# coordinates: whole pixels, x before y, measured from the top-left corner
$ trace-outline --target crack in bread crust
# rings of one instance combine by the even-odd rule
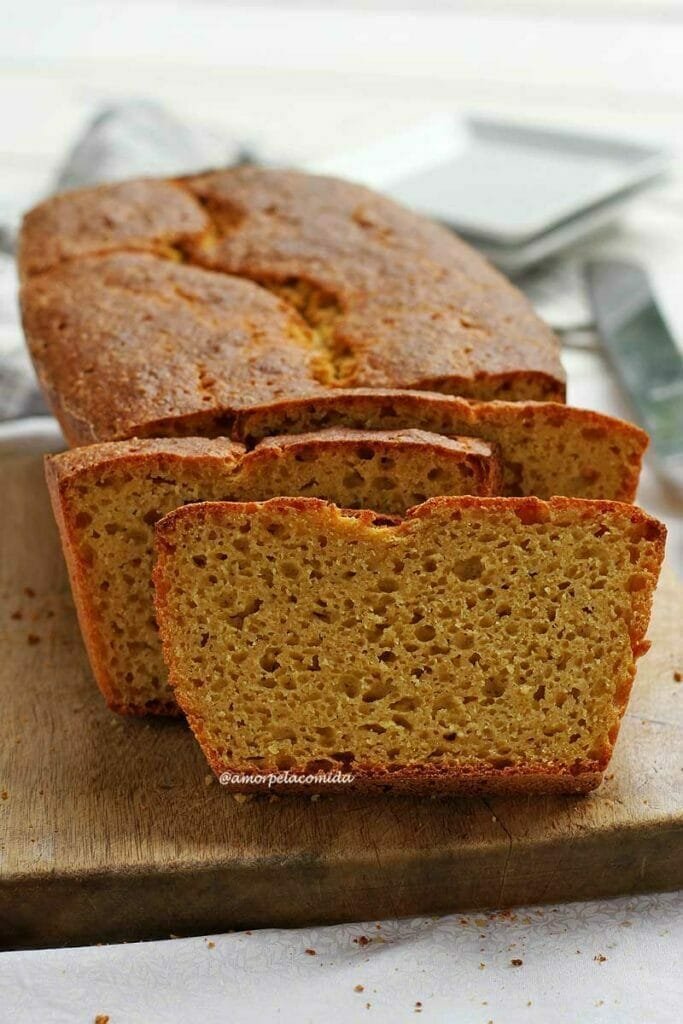
[[[151,388],[143,389],[145,402],[134,405],[139,392],[124,385],[125,367],[106,377],[128,337],[120,321],[128,301],[111,283],[107,302],[100,283],[99,298],[113,320],[108,325],[87,297],[95,265],[104,277],[113,263],[134,273],[142,259],[159,264],[148,272],[163,292],[164,280],[177,283],[175,293],[168,291],[165,308],[150,309],[141,341],[149,346],[147,376],[162,342],[174,301],[183,316],[188,274],[208,294],[216,286],[216,275],[245,285],[235,300],[246,322],[254,306],[261,317],[265,306],[256,289],[278,295],[281,304],[271,306],[272,353],[264,365],[253,361],[253,391],[274,402],[280,393],[271,383],[273,362],[286,361],[289,395],[359,386],[428,389],[484,400],[495,398],[564,400],[564,380],[555,337],[539,320],[524,297],[455,236],[357,185],[294,173],[239,168],[177,181],[136,181],[57,196],[26,215],[20,245],[23,320],[42,386],[73,444],[145,433],[165,416],[177,421],[210,407],[216,415],[232,416],[240,409],[239,393],[229,395],[227,385],[240,349],[240,329],[219,301],[217,310],[226,318],[221,379],[224,401],[206,402],[206,393],[176,392],[167,402]],[[95,357],[106,395],[89,402],[87,389],[73,387],[73,367],[61,368],[74,344],[86,359]],[[81,306],[78,335],[69,328],[75,293]],[[305,358],[287,361],[294,334]],[[188,363],[202,361],[201,352],[192,354],[189,335],[183,345]],[[144,368],[140,359],[131,371],[137,384]],[[206,304],[196,317],[213,319]],[[282,352],[278,353],[275,335],[281,331]]]

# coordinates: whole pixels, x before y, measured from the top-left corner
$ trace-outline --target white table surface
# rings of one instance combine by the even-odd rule
[[[509,917],[482,913],[378,923],[374,922],[291,931],[275,930],[76,950],[2,954],[0,965],[0,1015],[10,1024],[92,1024],[98,1015],[109,1015],[109,1024],[264,1024],[275,1021],[311,1024],[366,1021],[370,1024],[398,1024],[417,1020],[455,1024],[604,1024],[674,1024],[680,1021],[680,969],[683,909],[682,894],[661,894],[646,897],[515,910]]]
[[[184,118],[199,118],[283,161],[324,158],[410,124],[435,110],[473,111],[529,121],[615,131],[665,142],[683,154],[683,3],[635,0],[630,3],[534,0],[521,4],[435,2],[417,10],[389,10],[390,4],[350,3],[351,10],[318,11],[303,3],[297,11],[272,2],[264,10],[205,0],[188,5],[165,0],[39,3],[4,4],[0,37],[0,210],[28,205],[46,189],[65,148],[88,115],[104,102],[135,95],[159,99]],[[0,954],[0,1021],[15,1024],[91,1022],[108,1015],[110,1024],[156,1024],[270,1021],[402,1021],[416,1018],[472,1024],[679,1021],[682,999],[683,897],[662,894],[620,900],[518,910],[509,916],[481,914],[285,931],[265,931],[117,946]],[[581,251],[626,254],[644,262],[679,340],[683,338],[683,175],[636,205],[616,231]],[[625,403],[597,352],[566,351],[570,402],[620,414],[628,413]],[[670,526],[669,560],[681,571],[683,508],[647,464],[639,500]],[[14,343],[17,323],[6,312],[0,318],[0,346]]]

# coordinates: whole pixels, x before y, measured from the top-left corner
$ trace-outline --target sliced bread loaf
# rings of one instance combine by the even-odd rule
[[[503,468],[503,494],[511,496],[537,496],[545,499],[557,494],[572,497],[634,501],[643,457],[648,444],[647,433],[630,423],[601,413],[548,402],[472,402],[456,397],[422,392],[357,389],[306,398],[290,398],[243,413],[233,423],[233,436],[250,446],[262,437],[275,434],[294,434],[337,426],[371,429],[415,427],[443,435],[476,436],[499,445]]]
[[[263,503],[199,504],[172,512],[157,525],[156,603],[165,655],[177,697],[214,771],[237,790],[298,789],[282,774],[288,772],[326,789],[321,773],[344,771],[356,787],[514,792],[585,791],[597,785],[610,758],[634,676],[636,658],[648,648],[645,636],[664,547],[665,528],[634,506],[558,498],[551,500],[452,497],[431,499],[393,523],[367,512],[351,513],[314,499],[276,499]]]
[[[343,387],[396,387],[434,390],[480,399],[564,400],[565,386],[557,339],[535,313],[525,296],[452,232],[358,185],[304,173],[240,167],[181,181],[130,181],[71,192],[48,199],[26,215],[20,237],[21,302],[25,332],[41,385],[71,445],[157,434],[162,426],[167,433],[206,433],[182,429],[190,418],[211,422],[214,434],[228,434],[224,422],[251,406]]]
[[[47,459],[46,470],[53,505],[69,567],[74,596],[94,675],[110,706],[124,713],[177,713],[163,663],[154,614],[151,578],[154,522],[172,509],[199,500],[258,500],[284,494],[319,496],[350,508],[370,507],[383,513],[399,513],[430,496],[441,494],[494,494],[500,491],[500,468],[494,446],[472,438],[450,439],[419,431],[374,432],[334,429],[320,434],[268,439],[247,454],[242,446],[226,440],[180,439],[115,442],[75,449]]]

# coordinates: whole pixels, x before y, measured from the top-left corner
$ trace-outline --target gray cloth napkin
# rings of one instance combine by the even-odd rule
[[[251,160],[254,153],[248,143],[228,141],[218,134],[202,127],[189,127],[156,103],[141,100],[126,102],[101,110],[89,123],[67,154],[55,177],[54,192],[140,176],[159,176],[185,174]],[[47,413],[23,339],[16,302],[17,284],[13,255],[22,211],[14,210],[0,224],[0,421]]]
[[[32,366],[22,337],[16,300],[17,280],[13,257],[0,253],[0,420],[45,414],[47,410],[37,386]]]

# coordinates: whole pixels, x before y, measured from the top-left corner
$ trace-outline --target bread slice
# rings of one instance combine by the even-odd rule
[[[250,446],[264,436],[314,431],[335,426],[371,429],[391,429],[415,427],[443,435],[476,436],[498,445],[503,465],[503,494],[509,496],[536,496],[545,499],[557,494],[572,497],[593,498],[632,502],[635,497],[643,458],[649,439],[645,432],[631,423],[604,414],[551,402],[472,402],[456,397],[415,391],[355,389],[308,397],[292,397],[244,412],[233,423],[233,436]]]
[[[94,675],[110,706],[123,713],[178,713],[162,658],[154,614],[151,579],[154,522],[179,505],[202,500],[259,500],[283,494],[321,496],[347,507],[373,507],[377,512],[398,513],[431,495],[446,493],[492,494],[500,490],[500,465],[492,445],[470,438],[455,440],[417,431],[378,432],[335,430],[312,435],[265,440],[250,452],[229,440],[177,439],[106,443],[72,450],[46,459],[48,484],[70,572],[72,588]]]
[[[263,503],[207,503],[176,510],[157,524],[156,604],[166,660],[177,697],[214,771],[237,790],[297,788],[281,774],[290,771],[328,790],[321,773],[352,775],[350,786],[464,792],[581,792],[595,787],[609,761],[634,676],[636,658],[647,650],[646,631],[664,547],[665,527],[632,505],[571,499],[441,497],[417,506],[401,521],[389,521],[367,512],[345,512],[320,500],[279,498]]]

